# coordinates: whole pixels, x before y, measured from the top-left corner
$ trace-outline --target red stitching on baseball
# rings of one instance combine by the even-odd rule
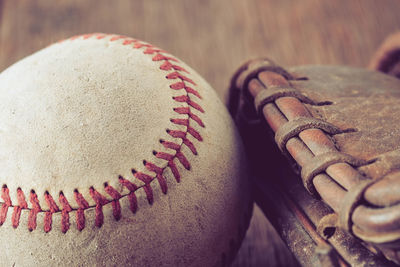
[[[167,161],[171,161],[172,160],[176,157],[175,156],[164,152],[157,152],[155,156],[158,158],[163,159]]]
[[[115,36],[110,38],[110,40],[111,42],[116,41],[118,40],[128,38],[126,36],[120,35],[119,36]]]
[[[140,41],[135,40],[134,45],[133,47],[137,49],[143,48],[143,47],[147,48],[149,47],[153,47],[152,45],[139,42]]]
[[[178,82],[171,85],[170,86],[171,89],[178,90],[185,89],[185,90],[188,94],[192,94],[196,96],[201,99],[202,98],[198,92],[192,88],[187,86],[186,86],[184,82]]]
[[[69,230],[70,226],[69,217],[69,212],[73,211],[68,201],[62,192],[60,192],[59,199],[59,201],[62,207],[62,213],[61,226],[61,230],[64,234],[65,233]]]
[[[180,79],[180,80],[188,82],[192,84],[193,85],[197,85],[194,82],[194,81],[187,77],[183,75],[176,71],[171,73],[166,76],[167,79]]]
[[[113,215],[116,220],[118,221],[121,217],[121,207],[119,201],[120,198],[122,197],[120,193],[111,186],[106,183],[105,186],[105,190],[113,199],[111,202],[113,211]]]
[[[198,132],[193,128],[189,126],[187,128],[187,132],[190,134],[199,141],[203,141],[202,137],[199,132]]]
[[[154,199],[153,196],[153,192],[150,183],[151,183],[153,179],[154,178],[146,174],[132,170],[133,173],[135,177],[145,183],[145,184],[143,187],[144,190],[146,194],[147,199],[150,205],[151,204],[152,204]]]
[[[132,39],[128,40],[126,40],[121,44],[125,45],[129,45],[133,43],[134,42],[136,41]]]
[[[105,38],[107,35],[105,34],[100,34],[98,35],[97,35],[96,39],[100,40]]]
[[[181,67],[180,66],[171,64],[169,61],[165,61],[159,68],[162,70],[168,71],[172,69],[174,70],[183,71],[187,73],[188,73],[188,71]]]
[[[103,205],[104,205],[108,203],[108,200],[92,187],[90,187],[89,192],[90,195],[95,202],[96,203],[95,212],[95,224],[97,227],[101,227],[102,226],[104,221],[104,217],[102,209]]]
[[[165,148],[169,149],[178,150],[180,149],[180,145],[179,145],[175,143],[163,140],[160,140],[160,142]]]
[[[168,65],[168,63],[172,65],[170,66],[174,66],[168,61],[173,60],[171,61],[176,61],[178,60],[172,57],[165,56],[161,54],[157,54],[151,59],[154,61],[160,61],[164,60]],[[149,52],[159,52],[162,50],[156,49],[152,49],[148,48],[144,51],[147,52],[149,55]],[[186,69],[185,72],[187,72]]]
[[[44,197],[48,210],[42,210],[37,195],[33,189],[28,196],[32,207],[29,209],[22,189],[17,188],[17,205],[12,204],[8,187],[4,184],[1,190],[1,197],[2,201],[0,210],[0,226],[5,222],[9,208],[13,208],[11,219],[12,226],[16,229],[19,225],[21,210],[29,210],[28,223],[28,228],[31,232],[37,228],[37,216],[39,212],[44,212],[44,232],[52,231],[52,214],[61,212],[61,232],[66,233],[70,228],[70,212],[76,211],[76,226],[79,231],[84,230],[86,222],[84,211],[90,208],[95,208],[95,225],[100,228],[104,223],[103,205],[111,203],[114,217],[118,221],[122,215],[119,199],[126,196],[129,201],[130,209],[134,214],[138,209],[136,192],[139,188],[143,188],[149,204],[153,204],[154,198],[151,183],[156,178],[163,193],[167,193],[168,187],[164,172],[166,168],[170,169],[176,181],[180,182],[181,175],[174,161],[176,159],[185,169],[190,170],[191,166],[188,160],[181,150],[184,144],[194,155],[198,153],[194,144],[187,138],[188,134],[199,141],[203,140],[199,132],[191,126],[191,121],[202,127],[206,127],[200,117],[192,112],[192,108],[203,114],[203,108],[196,102],[191,99],[191,94],[202,100],[200,93],[191,87],[197,85],[194,81],[182,73],[190,74],[185,68],[176,64],[178,60],[173,57],[164,55],[165,51],[154,46],[122,35],[111,35],[95,33],[75,36],[59,42],[80,39],[85,40],[89,39],[100,40],[109,37],[109,42],[122,41],[123,46],[131,46],[135,49],[142,49],[143,54],[152,55],[152,61],[161,63],[158,69],[169,72],[164,78],[175,81],[169,86],[173,90],[182,90],[186,94],[173,97],[174,101],[181,104],[186,103],[187,107],[178,106],[173,109],[177,114],[187,115],[187,119],[179,118],[171,118],[172,125],[186,126],[186,131],[168,129],[167,132],[171,137],[181,139],[181,144],[169,141],[159,140],[164,148],[174,150],[174,154],[153,151],[154,156],[167,162],[166,167],[161,167],[149,161],[143,161],[145,168],[149,171],[155,173],[154,177],[132,169],[132,175],[145,184],[138,186],[121,176],[118,177],[120,184],[129,190],[128,194],[122,195],[113,187],[106,183],[104,185],[104,190],[113,200],[108,199],[93,187],[89,187],[89,194],[95,202],[95,206],[90,206],[88,202],[78,190],[74,189],[74,198],[79,208],[72,208],[63,192],[59,193],[60,208],[56,203],[51,194],[46,191]]]
[[[42,211],[40,206],[38,198],[35,192],[36,191],[31,190],[30,195],[30,201],[32,205],[32,208],[29,213],[28,220],[28,227],[29,231],[33,231],[37,226],[37,214]]]
[[[74,197],[79,207],[77,210],[76,215],[76,220],[77,228],[80,232],[81,231],[85,228],[85,219],[84,210],[88,209],[89,208],[89,204],[88,203],[84,198],[82,194],[78,192],[77,188],[75,191],[74,189]]]
[[[180,125],[188,126],[189,124],[189,120],[187,119],[171,119],[171,122],[175,124]]]
[[[0,225],[2,225],[5,221],[7,215],[8,209],[8,208],[12,206],[12,205],[11,199],[9,195],[9,190],[6,185],[3,185],[1,194],[1,198],[2,198],[4,202],[1,207],[0,212]]]
[[[166,194],[167,192],[167,183],[165,178],[163,175],[163,168],[161,168],[154,164],[150,162],[146,162],[145,166],[148,170],[156,173],[156,177],[158,181],[163,193]]]
[[[128,194],[128,198],[130,203],[130,208],[133,213],[136,213],[138,207],[137,203],[137,199],[135,193],[135,192],[138,188],[136,185],[129,181],[125,179],[121,176],[119,176],[119,182],[129,190],[131,192]]]
[[[176,156],[183,166],[188,170],[190,170],[191,167],[189,162],[182,152],[180,151],[179,150],[176,154]]]
[[[20,218],[21,213],[22,209],[27,209],[28,207],[27,203],[25,200],[25,196],[21,188],[18,188],[17,190],[17,194],[18,206],[14,206],[14,208],[12,216],[12,226],[15,228],[17,228],[19,224]]]
[[[49,232],[52,228],[52,214],[59,211],[59,209],[51,195],[50,196],[49,192],[45,192],[45,200],[48,206],[50,211],[46,211],[45,213],[44,226],[44,230],[45,232]]]
[[[194,120],[198,125],[204,128],[205,126],[201,119],[196,115],[192,113],[189,107],[177,107],[179,108],[174,108],[174,111],[179,114],[184,114],[188,115],[190,119]]]
[[[203,113],[204,113],[204,111],[200,105],[190,99],[190,97],[186,95],[181,95],[183,96],[177,96],[173,97],[174,100],[178,102],[185,102],[190,106]]]

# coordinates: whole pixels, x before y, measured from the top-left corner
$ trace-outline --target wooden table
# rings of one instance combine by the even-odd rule
[[[14,62],[52,42],[77,34],[93,32],[119,33],[147,41],[165,49],[183,60],[205,77],[217,91],[220,97],[226,100],[229,78],[237,67],[247,59],[258,56],[267,56],[284,66],[304,64],[343,64],[355,66],[365,66],[372,54],[384,37],[390,33],[400,29],[400,1],[396,0],[342,0],[330,1],[308,0],[299,1],[283,0],[194,0],[190,1],[178,0],[159,1],[155,0],[138,1],[118,0],[74,0],[68,1],[40,0],[36,1],[0,0],[0,71]],[[234,265],[239,266],[289,266],[294,264],[286,249],[258,208],[256,206],[250,228]]]

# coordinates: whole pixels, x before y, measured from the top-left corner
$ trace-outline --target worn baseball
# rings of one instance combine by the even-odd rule
[[[214,91],[196,72],[175,57],[147,43],[123,36],[100,34],[90,34],[71,38],[52,45],[16,63],[0,74],[0,174],[1,192],[0,215],[0,261],[2,266],[213,266],[229,264],[238,248],[248,225],[251,209],[242,144],[229,115]]]

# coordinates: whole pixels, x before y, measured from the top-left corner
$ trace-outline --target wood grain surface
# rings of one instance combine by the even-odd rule
[[[34,1],[18,0],[0,0],[0,71],[16,61],[53,42],[77,34],[96,32],[117,33],[130,36],[150,42],[174,54],[198,71],[217,91],[221,98],[226,99],[229,79],[236,68],[247,59],[259,56],[267,56],[284,66],[290,66],[304,64],[343,64],[355,66],[366,66],[371,56],[380,43],[388,34],[400,29],[400,1],[396,0],[342,0],[330,1],[308,0],[299,1],[285,0],[194,0],[190,1],[178,0],[163,1],[159,0],[134,1],[124,0],[71,0],[67,1],[41,0]],[[256,207],[250,228],[234,265],[239,266],[293,266],[295,263],[288,252],[258,208]]]

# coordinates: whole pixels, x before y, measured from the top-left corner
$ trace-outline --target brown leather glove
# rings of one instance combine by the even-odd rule
[[[254,168],[256,200],[302,264],[313,265],[318,261],[323,265],[342,266],[346,264],[357,265],[389,265],[388,259],[399,264],[400,260],[400,80],[375,71],[341,66],[303,66],[285,69],[266,59],[249,61],[239,69],[232,79],[230,109],[238,124],[247,145],[249,155]],[[270,143],[269,133],[273,133],[276,146]],[[285,155],[290,161],[285,160],[281,155]]]
[[[369,69],[380,71],[396,77],[400,79],[400,32],[390,35],[383,43],[376,52],[372,58],[369,65]]]

